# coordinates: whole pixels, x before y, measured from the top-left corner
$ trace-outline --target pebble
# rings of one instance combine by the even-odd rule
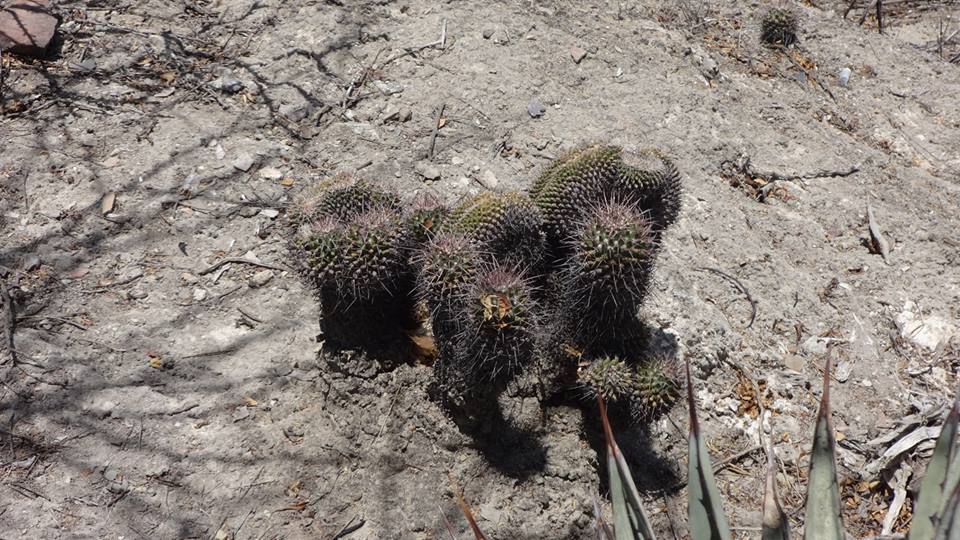
[[[412,110],[409,108],[401,108],[399,115],[399,120],[402,122],[407,122],[412,119]]]
[[[497,178],[494,173],[490,170],[486,170],[479,176],[478,180],[481,185],[487,189],[492,191],[496,189],[499,183]]]
[[[221,77],[209,83],[212,88],[228,94],[235,94],[243,90],[245,84],[241,81],[233,78],[225,77]]]
[[[252,288],[258,288],[264,286],[271,281],[274,275],[272,270],[263,270],[255,273],[251,278],[248,285]]]
[[[199,282],[199,279],[193,274],[189,272],[183,272],[180,276],[181,280],[188,284],[195,284]]]
[[[106,470],[103,474],[104,478],[109,481],[115,481],[119,475],[119,471],[111,468]]]
[[[249,153],[244,153],[239,155],[232,163],[233,167],[239,170],[244,172],[248,171],[255,164],[255,160]]]
[[[398,83],[391,83],[380,80],[376,80],[372,82],[376,88],[382,93],[386,95],[390,95],[402,93],[404,89],[402,85]]]
[[[482,37],[485,39],[489,39],[494,35],[495,31],[495,29],[491,28],[487,28],[482,31]]]
[[[140,300],[144,299],[148,297],[148,292],[142,289],[133,289],[127,293],[127,297],[130,299]]]
[[[265,208],[259,211],[259,215],[267,218],[272,220],[277,218],[280,214],[279,210],[272,208]]]
[[[206,299],[208,293],[205,289],[199,288],[195,288],[193,291],[193,300],[196,302],[200,302]]]
[[[533,118],[538,118],[544,115],[546,109],[542,102],[536,96],[530,100],[527,109],[528,114]]]
[[[846,86],[849,80],[851,73],[851,69],[846,67],[839,70],[838,75],[839,84],[842,86]]]
[[[441,175],[440,171],[437,167],[426,161],[422,161],[415,164],[414,168],[416,173],[428,180],[436,180],[440,179]]]
[[[25,271],[29,272],[38,269],[41,265],[41,261],[39,257],[35,254],[31,254],[24,258],[23,267]]]
[[[571,57],[575,63],[579,64],[587,55],[587,51],[580,47],[575,46],[570,48],[569,52]]]
[[[259,171],[259,176],[264,179],[271,180],[278,180],[283,177],[283,173],[279,169],[271,167],[265,167]]]
[[[259,209],[254,206],[245,206],[240,209],[239,213],[242,217],[249,218],[259,215]]]

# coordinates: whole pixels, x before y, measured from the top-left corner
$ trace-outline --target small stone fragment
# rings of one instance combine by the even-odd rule
[[[372,82],[376,88],[382,93],[386,95],[390,95],[402,93],[404,89],[402,85],[398,83],[393,83],[387,82],[380,80],[376,80]]]
[[[530,100],[527,109],[528,114],[533,118],[538,118],[544,115],[546,108],[539,99],[539,98],[535,97]]]
[[[249,218],[257,216],[259,213],[259,209],[254,206],[243,206],[238,212],[242,217]]]
[[[35,254],[31,254],[26,256],[23,262],[23,269],[28,272],[38,269],[41,265],[41,261],[39,257]]]
[[[264,286],[272,280],[273,276],[273,272],[270,270],[263,270],[255,273],[251,278],[248,285],[252,288],[259,288]]]
[[[435,166],[430,163],[425,161],[416,163],[414,168],[416,173],[428,180],[438,180],[441,176],[440,170]]]
[[[481,185],[487,189],[492,191],[496,189],[499,183],[497,178],[494,173],[490,170],[486,170],[479,176],[478,180]]]
[[[495,29],[491,28],[487,28],[482,31],[482,37],[485,39],[489,39],[494,35],[495,31]]]
[[[265,208],[261,210],[258,214],[269,219],[276,219],[279,215],[279,210],[272,208]]]
[[[399,113],[399,118],[400,122],[407,122],[412,119],[412,110],[408,108],[402,108]]]
[[[571,47],[569,53],[574,62],[578,64],[586,57],[587,53],[585,49],[575,46]]]
[[[199,279],[193,274],[189,272],[183,272],[180,276],[181,280],[188,284],[195,284],[199,282]]]
[[[193,291],[193,300],[196,302],[200,302],[206,299],[208,293],[205,289],[199,288],[195,288]]]
[[[255,160],[250,154],[246,153],[242,153],[232,163],[233,167],[241,171],[246,172],[255,164]]]
[[[148,292],[142,289],[133,289],[126,294],[129,299],[140,300],[144,299],[148,297]]]
[[[264,179],[271,180],[278,180],[283,177],[283,173],[278,169],[271,167],[265,167],[259,171],[259,176]]]

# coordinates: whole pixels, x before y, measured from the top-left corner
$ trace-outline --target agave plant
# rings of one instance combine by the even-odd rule
[[[960,451],[957,447],[960,428],[960,393],[958,393],[942,428],[917,498],[908,540],[960,540]],[[830,366],[828,362],[824,372],[823,389],[814,434],[805,507],[804,540],[843,540],[840,494],[837,478],[835,440],[831,418],[829,390]],[[731,533],[722,505],[705,439],[701,432],[688,362],[686,367],[687,393],[690,415],[688,474],[688,525],[691,540],[731,540]],[[613,524],[604,521],[598,499],[594,501],[597,540],[657,540],[625,459],[617,444],[608,419],[603,395],[597,397],[605,438]],[[790,540],[789,522],[777,496],[776,479],[777,468],[771,440],[768,447],[761,540]],[[460,504],[477,540],[486,540],[462,497],[458,495]]]
[[[942,428],[917,498],[909,540],[960,540],[960,452],[957,447],[960,418],[960,394],[958,394]],[[830,372],[828,363],[824,373],[824,387],[816,423],[811,454],[805,510],[804,539],[809,540],[843,540],[840,494],[837,478],[835,441],[831,418],[829,390]],[[713,473],[705,439],[701,433],[688,364],[687,382],[690,416],[688,496],[688,514],[690,537],[694,540],[729,540],[731,536]],[[611,498],[614,520],[613,527],[606,524],[598,514],[597,537],[601,540],[655,540],[654,534],[642,506],[627,465],[615,442],[601,400],[600,407],[607,443]],[[776,466],[771,443],[769,448],[763,507],[762,540],[789,540],[789,523],[778,499],[776,488]]]

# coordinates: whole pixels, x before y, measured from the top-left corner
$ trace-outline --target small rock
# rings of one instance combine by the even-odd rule
[[[804,360],[800,356],[789,354],[783,358],[783,362],[784,366],[793,371],[800,373],[802,373],[805,364]]]
[[[386,123],[390,121],[399,120],[400,114],[400,109],[394,106],[389,106],[382,112],[382,121]]]
[[[812,336],[803,342],[801,346],[804,351],[811,354],[822,355],[826,353],[829,341],[830,340],[816,336]]]
[[[536,96],[530,100],[527,109],[528,114],[533,118],[538,118],[544,115],[546,109],[542,102]]]
[[[464,161],[460,156],[452,156],[450,162],[451,164],[457,166],[461,165],[465,162]]]
[[[416,173],[428,180],[438,180],[441,176],[440,170],[430,162],[422,161],[417,163],[416,163],[414,168]]]
[[[188,284],[195,284],[199,282],[199,279],[193,274],[189,272],[183,272],[180,276],[181,280]]]
[[[111,468],[103,472],[103,477],[107,480],[112,482],[116,480],[119,476],[119,471],[115,469]]]
[[[95,71],[97,67],[97,64],[95,60],[91,58],[78,63],[70,63],[69,66],[72,70],[79,72],[85,72],[87,73]]]
[[[223,160],[225,157],[226,153],[224,149],[221,144],[217,143],[215,147],[215,154],[218,160]]]
[[[272,220],[277,218],[280,214],[279,210],[272,208],[265,208],[259,211],[259,215],[267,218]]]
[[[241,171],[245,172],[249,171],[251,167],[255,164],[255,160],[250,154],[246,153],[241,153],[232,163],[233,167]]]
[[[494,173],[490,170],[486,170],[479,176],[478,180],[481,185],[487,189],[492,191],[496,189],[499,183],[497,178]]]
[[[39,257],[35,254],[31,254],[26,256],[23,262],[23,269],[28,272],[38,269],[41,265],[41,261]]]
[[[271,180],[278,180],[283,177],[283,173],[278,169],[271,167],[265,167],[259,171],[259,176],[264,179]]]
[[[491,28],[487,28],[482,31],[482,37],[485,39],[489,39],[494,35],[495,31],[495,29]]]
[[[264,270],[257,272],[250,278],[249,285],[252,288],[258,288],[264,286],[271,281],[274,275],[272,270]]]
[[[208,293],[205,289],[199,288],[195,288],[193,291],[193,300],[196,302],[200,302],[206,299]]]
[[[250,417],[250,411],[248,407],[238,407],[232,417],[233,422],[241,421]]]
[[[45,56],[47,47],[53,38],[59,23],[59,19],[49,12],[50,4],[48,0],[16,0],[8,4],[4,9],[0,10],[0,50],[9,53],[26,56],[39,57]]]
[[[412,110],[408,108],[402,108],[399,113],[399,118],[400,122],[407,122],[412,119]]]
[[[228,77],[221,77],[209,83],[210,87],[219,91],[230,94],[235,94],[244,89],[244,84],[242,81]]]
[[[376,80],[372,82],[376,88],[382,93],[386,95],[390,95],[402,93],[404,89],[402,85],[398,83],[391,83],[380,80]]]
[[[947,343],[958,332],[957,327],[943,317],[931,314],[915,314],[912,310],[916,308],[912,302],[908,302],[901,313],[897,315],[896,322],[902,338],[916,345],[935,352],[941,343]]]
[[[575,46],[570,48],[569,53],[574,62],[578,64],[586,57],[587,53],[585,49]]]
[[[148,292],[142,289],[133,289],[127,293],[127,297],[130,299],[140,300],[144,299],[148,297]]]
[[[846,67],[839,70],[838,75],[838,81],[841,86],[845,86],[848,84],[851,73],[851,69]]]
[[[116,407],[116,403],[108,400],[103,400],[94,402],[89,411],[99,418],[105,418],[110,416]]]
[[[243,206],[238,213],[243,217],[249,218],[259,215],[259,209],[254,206]]]

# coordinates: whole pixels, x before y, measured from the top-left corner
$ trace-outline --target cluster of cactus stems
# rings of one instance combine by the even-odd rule
[[[345,331],[368,336],[371,331],[353,316],[397,315],[397,308],[406,305],[409,313],[424,312],[437,345],[436,387],[464,402],[489,398],[489,389],[522,373],[539,373],[539,386],[549,394],[586,389],[579,393],[618,402],[637,421],[650,420],[669,408],[679,396],[681,386],[671,358],[642,358],[643,328],[636,314],[647,293],[662,234],[676,219],[680,209],[680,176],[670,160],[655,150],[626,155],[619,146],[593,145],[575,149],[548,166],[535,181],[529,193],[487,193],[464,199],[450,209],[434,198],[420,197],[403,208],[395,194],[368,182],[341,174],[303,193],[290,207],[289,218],[296,231],[291,243],[305,278],[320,295],[324,318],[345,319]]]
[[[767,45],[787,47],[798,41],[797,35],[799,26],[797,13],[791,9],[786,7],[771,7],[762,15],[761,22],[761,41]]]

